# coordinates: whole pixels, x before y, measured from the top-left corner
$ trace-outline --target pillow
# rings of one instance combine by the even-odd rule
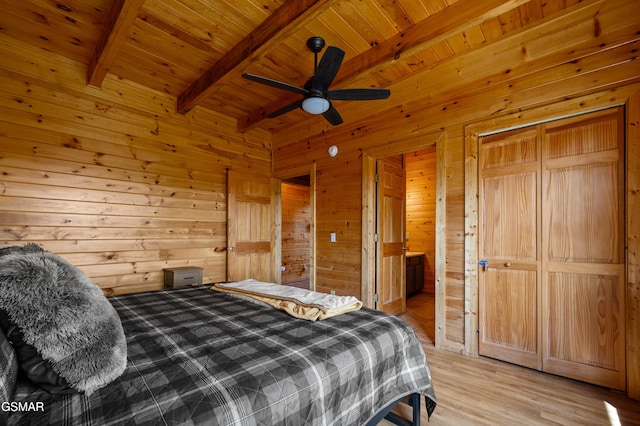
[[[15,351],[3,332],[0,329],[0,404],[4,402],[12,402],[18,373],[18,368]]]
[[[12,341],[20,368],[31,381],[52,393],[84,392],[89,394],[106,385],[121,375],[126,366],[126,342],[118,314],[99,288],[81,271],[57,255],[46,252],[36,245],[30,244],[24,247],[12,247],[0,250],[0,322],[8,338]]]
[[[15,351],[3,332],[0,328],[0,405],[4,406],[5,402],[12,402],[18,373],[18,368]],[[7,412],[4,410],[0,410],[0,424],[7,424]]]
[[[44,359],[35,347],[25,342],[24,335],[19,327],[12,323],[5,311],[0,309],[0,331],[6,335],[6,339],[11,344],[17,360],[17,365],[33,383],[50,393],[55,394],[59,394],[76,393],[77,391],[69,385],[67,381],[54,370],[50,362]]]

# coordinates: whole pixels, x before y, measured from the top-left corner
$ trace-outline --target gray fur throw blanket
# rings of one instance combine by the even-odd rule
[[[49,388],[58,386],[64,390],[43,388],[53,393],[66,393],[65,388],[90,394],[119,377],[126,367],[126,342],[119,316],[102,292],[84,273],[57,255],[47,252],[35,244],[29,244],[23,247],[11,247],[0,249],[0,315],[4,316],[3,327],[16,352],[20,367],[36,385],[43,375],[49,377],[59,375],[62,380],[54,379],[52,384],[48,382]],[[42,358],[40,363],[32,361],[34,354]],[[42,372],[43,367],[52,371]]]

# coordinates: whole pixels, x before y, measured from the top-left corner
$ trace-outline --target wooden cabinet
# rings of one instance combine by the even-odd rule
[[[425,255],[420,253],[418,254],[407,254],[406,259],[406,293],[407,297],[421,292],[424,285],[424,265]]]

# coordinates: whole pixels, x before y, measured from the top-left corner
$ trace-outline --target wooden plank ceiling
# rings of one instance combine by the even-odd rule
[[[431,76],[427,73],[436,63],[484,44],[571,6],[580,0],[340,0],[71,0],[2,0],[4,12],[0,16],[0,31],[87,65],[87,84],[100,87],[108,73],[175,96],[177,112],[186,113],[194,108],[207,108],[235,118],[241,131],[256,127],[276,131],[309,120],[323,120],[322,116],[312,116],[298,109],[276,118],[264,117],[301,96],[245,80],[240,75],[247,72],[302,87],[313,73],[314,57],[306,46],[307,39],[317,35],[346,52],[342,66],[330,88],[371,87],[392,89],[390,99],[361,102],[333,101],[345,122],[353,123],[403,104],[403,93],[394,93],[394,86],[416,79],[439,78],[446,87],[455,87],[459,75]]]

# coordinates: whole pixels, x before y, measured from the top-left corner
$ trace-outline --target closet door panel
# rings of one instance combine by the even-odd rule
[[[617,274],[608,275],[562,272],[548,272],[548,294],[549,306],[548,347],[546,352],[545,367],[546,371],[611,387],[618,388],[618,373],[623,367],[624,358],[618,356],[619,349],[615,343],[623,329],[624,318],[620,316],[624,295],[620,294]]]
[[[548,165],[548,192],[547,207],[549,211],[549,247],[548,260],[552,262],[619,263],[620,259],[619,245],[620,241],[619,229],[621,225],[617,210],[619,205],[618,195],[619,177],[617,172],[618,160],[607,162],[593,155],[591,164],[561,167]]]
[[[538,134],[536,128],[528,128],[483,138],[480,147],[480,244],[479,251],[482,264],[479,274],[479,354],[538,369],[541,367],[539,308],[539,229],[540,225],[539,204],[540,171]]]
[[[480,346],[482,355],[499,359],[536,369],[540,369],[538,337],[537,318],[537,283],[538,279],[536,271],[518,270],[503,268],[489,268],[485,273],[485,282],[480,291],[480,301],[483,307],[481,314]]]
[[[559,121],[545,126],[543,149],[543,245],[542,313],[543,321],[543,367],[545,371],[621,390],[625,389],[624,326],[625,311],[624,300],[624,253],[622,245],[624,200],[623,195],[623,118],[621,110],[606,111]]]

